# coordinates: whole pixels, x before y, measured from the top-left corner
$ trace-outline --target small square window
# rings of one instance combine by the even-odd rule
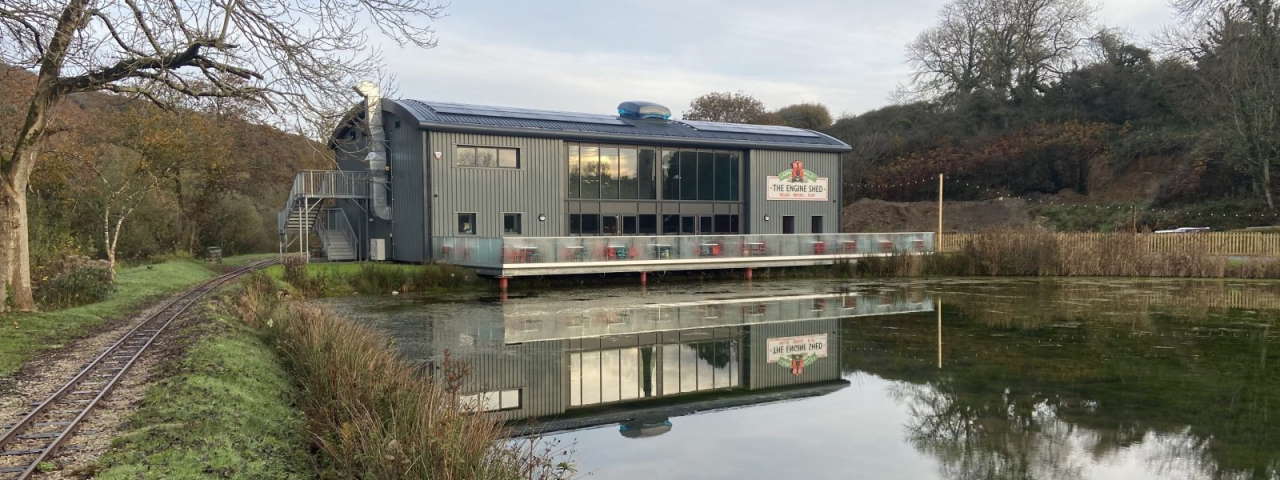
[[[458,216],[458,234],[463,235],[476,235],[476,213],[460,213]]]
[[[514,149],[502,148],[504,149],[498,149],[498,166],[505,168],[519,168],[518,157],[518,150]]]
[[[518,235],[522,234],[522,215],[519,213],[503,213],[503,232],[507,235]]]

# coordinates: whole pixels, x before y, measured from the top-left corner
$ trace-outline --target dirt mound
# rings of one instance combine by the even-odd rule
[[[844,207],[843,211],[842,232],[935,231],[937,227],[937,204],[933,202],[890,202],[878,200],[862,199]],[[944,207],[944,229],[949,232],[972,232],[995,229],[1028,227],[1034,223],[1025,201],[1018,199],[960,202],[945,202]]]

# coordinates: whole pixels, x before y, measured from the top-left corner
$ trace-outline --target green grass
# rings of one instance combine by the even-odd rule
[[[38,353],[60,347],[67,342],[76,339],[109,319],[121,317],[139,309],[147,302],[182,290],[212,277],[215,273],[198,262],[187,260],[172,260],[163,263],[121,269],[117,276],[117,290],[105,301],[55,311],[31,313],[14,313],[0,316],[0,377],[10,376],[26,361]]]
[[[139,409],[126,420],[124,433],[114,440],[111,449],[98,461],[96,479],[298,479],[314,477],[303,414],[294,407],[299,394],[290,376],[273,350],[256,331],[220,311],[211,322],[200,322],[183,330],[183,335],[195,335],[200,338],[172,368],[172,375],[149,387]]]
[[[286,275],[286,265],[276,265],[265,270],[272,279],[288,285],[310,297],[329,297],[361,294],[372,295],[384,295],[393,292],[426,294],[484,290],[489,287],[471,269],[445,264],[408,264],[356,262],[326,263],[293,264],[296,269],[293,277]]]
[[[278,253],[255,253],[253,254],[246,254],[224,257],[222,261],[223,265],[236,267],[243,266],[256,261],[278,257]]]

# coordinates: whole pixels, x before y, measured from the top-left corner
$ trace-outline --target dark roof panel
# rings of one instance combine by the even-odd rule
[[[607,115],[487,106],[402,99],[395,101],[416,117],[421,127],[425,129],[477,133],[552,137],[569,139],[674,144],[696,146],[842,152],[851,150],[848,145],[830,136],[813,131],[788,127],[671,120],[635,119]]]

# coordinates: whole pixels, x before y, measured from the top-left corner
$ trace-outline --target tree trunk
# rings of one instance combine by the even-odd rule
[[[1262,158],[1262,188],[1268,208],[1275,211],[1275,207],[1270,189],[1271,189],[1270,168],[1270,158]]]
[[[15,237],[15,224],[13,220],[15,208],[12,187],[6,182],[0,182],[0,209],[0,312],[7,312],[9,308],[9,280],[14,250],[13,246]]]
[[[87,9],[90,0],[70,0],[60,14],[57,24],[42,55],[34,91],[24,120],[10,151],[0,158],[0,249],[0,283],[8,283],[8,288],[0,288],[0,293],[10,293],[15,307],[19,310],[34,310],[35,306],[31,289],[26,198],[26,188],[37,157],[36,147],[43,136],[48,123],[48,115],[56,103],[67,93],[58,82],[69,46],[78,31],[82,30],[87,22],[89,13]]]
[[[25,187],[14,197],[13,220],[13,257],[10,262],[11,266],[11,284],[13,303],[16,310],[27,312],[36,310],[31,279],[31,274],[27,202]]]
[[[103,219],[103,249],[107,259],[112,281],[115,281],[115,267],[116,263],[115,254],[115,249],[112,240],[110,216],[111,208],[104,208]]]

